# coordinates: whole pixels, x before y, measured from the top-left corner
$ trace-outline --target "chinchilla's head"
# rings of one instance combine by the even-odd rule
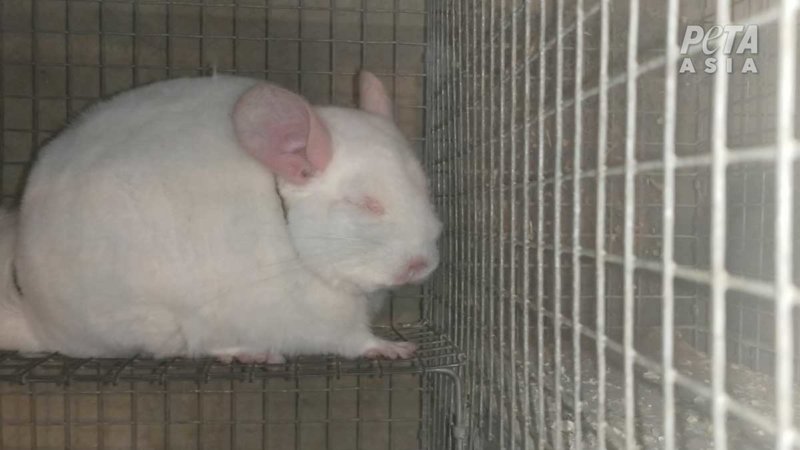
[[[277,175],[281,194],[285,202],[290,234],[299,256],[306,266],[333,284],[368,291],[422,281],[437,267],[439,258],[437,247],[441,226],[430,200],[426,176],[410,145],[393,122],[391,103],[381,82],[372,74],[363,71],[359,78],[360,109],[329,107],[312,108],[300,97],[269,84],[259,84],[243,95],[238,102],[234,116],[237,134],[242,145]]]

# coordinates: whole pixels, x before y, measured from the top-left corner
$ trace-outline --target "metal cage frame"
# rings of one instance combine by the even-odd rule
[[[426,316],[469,356],[464,371],[470,448],[793,448],[798,444],[796,415],[797,317],[800,247],[798,192],[797,35],[799,5],[797,1],[499,0],[438,1],[429,2],[427,161],[447,230],[442,243],[444,264],[431,286]],[[688,24],[709,28],[719,23],[759,26],[759,74],[679,74],[680,61],[688,57],[701,67],[706,56],[698,45],[681,55],[681,38]],[[731,56],[740,68],[743,56]]]
[[[38,148],[88,105],[123,90],[161,79],[217,73],[235,73],[269,80],[299,92],[314,102],[353,105],[353,76],[364,67],[381,78],[394,98],[397,124],[420,152],[424,147],[425,0],[4,0],[0,5],[0,192],[3,204],[16,204]],[[449,338],[434,330],[420,315],[421,292],[413,289],[395,293],[389,310],[375,331],[389,338],[410,340],[420,345],[416,358],[406,361],[351,361],[329,356],[301,357],[280,365],[226,365],[213,360],[154,360],[137,356],[126,359],[73,359],[54,354],[32,355],[0,351],[0,448],[269,448],[416,448],[433,433],[429,412],[432,399],[431,381],[440,378],[460,386],[455,370],[465,359]],[[460,414],[446,420],[447,434],[463,435]]]
[[[165,427],[187,427],[190,445],[202,449],[209,424],[230,430],[219,446],[241,447],[240,426],[261,427],[259,445],[304,445],[442,449],[571,448],[794,448],[800,445],[796,372],[800,369],[799,314],[800,257],[798,155],[798,0],[141,0],[37,0],[0,2],[0,147],[2,200],[13,204],[37,147],[78,110],[100,97],[155,79],[220,71],[267,78],[304,93],[313,100],[348,104],[352,93],[347,80],[362,66],[390,81],[400,125],[421,150],[445,226],[441,268],[423,290],[394,303],[387,332],[423,343],[418,359],[394,364],[321,358],[300,358],[280,367],[226,366],[210,361],[80,360],[2,353],[0,361],[0,448],[18,446],[68,442],[73,448],[143,447],[130,430],[155,422],[138,418],[137,401],[122,404],[127,415],[118,421],[102,399],[117,394],[134,400],[151,389],[162,401]],[[688,24],[707,28],[720,24],[758,25],[760,74],[678,74],[679,63],[687,57],[701,67],[707,56],[698,45],[681,55],[680,40]],[[239,393],[263,399],[286,394],[288,416],[245,419],[232,413],[210,422],[202,415],[218,403],[234,409]],[[404,422],[415,429],[388,439],[362,437],[363,425]],[[360,405],[369,392],[389,393],[389,417],[372,418]],[[172,394],[193,396],[197,411],[189,418],[169,417]],[[356,395],[355,416],[332,421],[338,391]],[[418,415],[393,422],[391,402],[418,397]],[[302,396],[319,394],[326,415],[304,417]],[[98,397],[86,424],[79,407],[67,398]],[[336,427],[356,426],[355,441],[336,441]],[[271,425],[288,427],[286,441],[267,441]],[[178,442],[166,431],[156,439],[163,449]],[[323,424],[322,437],[312,443],[308,427]],[[10,403],[28,417],[9,422]],[[81,442],[73,426],[96,429]],[[142,19],[152,9],[157,20]]]

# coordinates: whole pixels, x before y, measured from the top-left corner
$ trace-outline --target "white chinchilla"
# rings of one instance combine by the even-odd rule
[[[94,107],[43,148],[28,181],[20,209],[0,217],[0,264],[2,287],[0,302],[0,348],[34,352],[53,351],[80,357],[120,356],[143,352],[157,357],[213,355],[222,359],[279,362],[285,354],[335,353],[348,357],[410,357],[414,344],[381,340],[370,333],[368,296],[382,298],[384,289],[424,280],[438,265],[436,242],[442,228],[430,202],[426,178],[411,148],[391,119],[391,103],[379,79],[365,71],[359,78],[360,109],[310,106],[302,97],[263,81],[229,76],[169,80],[133,90]]]

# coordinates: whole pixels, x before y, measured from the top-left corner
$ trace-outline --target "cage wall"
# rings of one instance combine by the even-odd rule
[[[303,94],[313,103],[354,106],[354,76],[362,67],[378,75],[393,96],[397,124],[419,152],[424,149],[424,98],[426,13],[424,0],[32,0],[1,0],[0,7],[0,192],[4,205],[14,205],[24,188],[25,176],[41,146],[92,103],[125,90],[162,79],[228,73],[266,79]],[[422,372],[458,361],[451,346],[422,325],[419,290],[398,291],[380,320],[382,332],[396,339],[411,339],[422,346],[416,359],[405,364],[351,362],[328,357],[307,358],[268,370],[251,366],[225,366],[212,361],[71,360],[52,355],[25,356],[0,351],[0,449],[149,449],[153,448],[424,449],[431,420],[424,403],[432,396],[431,376]]]
[[[217,73],[234,73],[269,80],[301,93],[314,103],[354,106],[353,77],[361,67],[373,71],[384,81],[394,98],[397,120],[403,132],[421,148],[423,133],[423,108],[422,93],[424,77],[425,15],[423,0],[292,0],[188,1],[4,0],[2,4],[2,81],[3,198],[17,199],[22,187],[19,180],[39,144],[57,131],[88,104],[127,89],[161,79]]]
[[[797,1],[581,0],[442,0],[429,3],[427,163],[445,223],[442,265],[429,288],[425,314],[469,355],[464,371],[469,448],[742,448],[796,448],[797,286],[800,279],[798,218]],[[687,27],[730,23],[758,26],[758,54],[731,54],[732,72],[704,73],[707,56],[697,44],[682,55],[680,47]],[[753,56],[759,73],[741,74],[747,56]],[[696,74],[679,72],[687,57],[698,69]],[[438,408],[446,416],[449,405]]]

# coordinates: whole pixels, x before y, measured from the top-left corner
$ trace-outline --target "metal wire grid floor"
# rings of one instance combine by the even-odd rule
[[[470,448],[793,448],[798,445],[796,319],[800,267],[797,166],[799,121],[796,90],[798,5],[796,1],[503,0],[429,1],[427,163],[448,231],[443,238],[443,263],[429,292],[426,317],[448,333],[469,357],[464,369]],[[678,75],[678,60],[686,55],[702,68],[700,49],[679,55],[680,34],[688,24],[732,23],[760,25],[760,76],[749,77],[719,71],[712,75]],[[443,400],[456,394],[440,385]],[[449,414],[448,403],[438,406],[439,415]],[[443,448],[452,441],[441,434]]]
[[[76,382],[66,387],[44,383],[0,386],[3,423],[0,433],[3,449],[167,449],[181,448],[204,449],[259,449],[342,450],[387,448],[409,450],[418,449],[418,436],[426,421],[417,413],[424,398],[432,395],[425,378],[416,374],[342,377],[266,378],[253,381],[212,381],[204,383],[169,381],[162,385],[145,382],[121,382],[115,385]]]
[[[433,369],[454,368],[462,364],[464,357],[446,336],[436,333],[424,324],[390,327],[375,327],[376,334],[388,339],[415,342],[419,347],[413,359],[392,361],[386,360],[347,360],[333,356],[304,356],[293,358],[283,364],[224,364],[212,358],[202,359],[173,358],[161,360],[144,358],[136,356],[121,359],[107,358],[74,359],[53,353],[33,356],[10,352],[0,352],[0,381],[12,383],[54,383],[67,385],[73,382],[94,382],[114,384],[122,382],[139,382],[164,383],[168,381],[192,381],[199,383],[222,380],[231,381],[253,381],[269,378],[291,378],[315,376],[380,376],[396,374],[425,373]]]
[[[101,448],[134,449],[206,448],[214,450],[255,448],[300,449],[417,449],[421,438],[429,430],[431,417],[420,413],[432,400],[431,377],[449,374],[465,360],[449,339],[421,324],[390,327],[376,327],[376,333],[384,338],[410,340],[420,345],[415,359],[400,361],[345,360],[334,357],[299,357],[282,364],[224,364],[212,359],[194,360],[177,358],[157,360],[136,357],[125,359],[73,359],[54,354],[26,356],[11,352],[0,352],[0,439],[0,449],[34,448],[39,449],[92,449]]]

